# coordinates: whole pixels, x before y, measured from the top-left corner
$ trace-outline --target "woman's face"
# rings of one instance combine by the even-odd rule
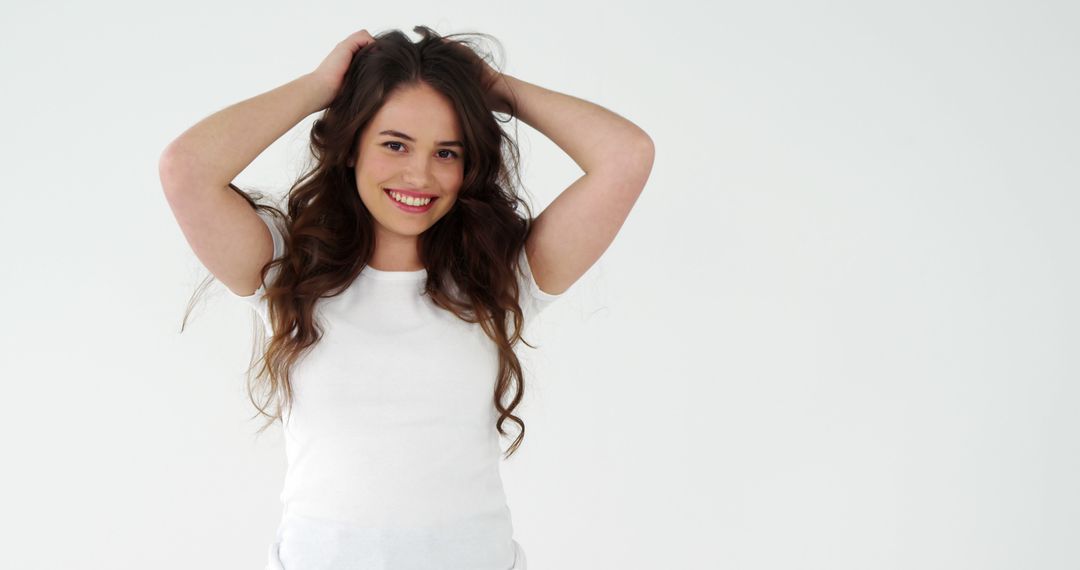
[[[357,159],[354,169],[360,198],[375,220],[377,237],[392,240],[399,237],[415,237],[427,230],[450,211],[456,200],[464,175],[464,145],[458,117],[449,99],[425,84],[401,88],[389,96],[381,108],[360,134]],[[408,191],[435,197],[427,206],[411,206],[397,203],[389,189]]]

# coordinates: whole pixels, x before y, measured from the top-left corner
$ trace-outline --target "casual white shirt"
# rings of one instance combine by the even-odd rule
[[[285,511],[270,556],[270,568],[313,570],[376,569],[395,570],[418,569],[505,570],[525,568],[524,552],[513,538],[513,528],[499,472],[501,453],[493,397],[498,365],[498,350],[478,324],[467,323],[422,295],[426,270],[391,272],[366,267],[355,281],[339,295],[318,300],[315,310],[324,335],[292,369],[293,409],[282,424],[288,466],[281,498]],[[538,289],[523,249],[520,300],[527,324],[562,294],[553,295]],[[250,304],[271,333],[263,285],[250,296],[231,295]],[[273,238],[275,260],[284,254],[282,230],[271,215],[259,211]],[[278,269],[273,267],[265,282],[272,283]],[[516,423],[503,422],[512,435]]]

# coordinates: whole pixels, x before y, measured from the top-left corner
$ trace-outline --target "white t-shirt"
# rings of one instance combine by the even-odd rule
[[[285,412],[283,430],[288,467],[281,499],[285,510],[275,546],[284,566],[311,570],[355,568],[505,570],[524,567],[520,546],[512,539],[513,529],[499,471],[501,452],[493,397],[498,367],[498,350],[478,324],[468,324],[422,295],[426,271],[386,272],[367,267],[341,295],[319,299],[314,308],[324,336],[294,366],[291,377],[294,401],[291,415]],[[520,303],[527,323],[561,295],[540,291],[522,250]],[[263,285],[251,296],[235,296],[251,305],[271,333]],[[274,260],[284,255],[282,232],[271,215],[258,211],[273,236]],[[508,421],[503,425],[514,438],[516,425]],[[269,284],[276,276],[276,266],[266,277]]]

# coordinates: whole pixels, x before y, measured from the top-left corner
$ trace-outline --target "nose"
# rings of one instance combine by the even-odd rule
[[[403,176],[403,180],[412,187],[419,189],[426,189],[430,185],[431,177],[431,166],[429,157],[417,153],[408,160]]]

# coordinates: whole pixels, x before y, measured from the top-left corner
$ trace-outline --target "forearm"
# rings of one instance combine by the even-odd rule
[[[634,123],[603,107],[576,97],[555,91],[503,74],[505,88],[513,95],[505,97],[516,102],[518,118],[545,135],[564,151],[587,173],[603,168],[624,168],[634,154],[651,152],[652,142],[650,137]]]
[[[187,130],[167,146],[160,158],[162,180],[183,180],[186,186],[195,177],[201,185],[225,187],[263,151],[307,116],[324,108],[328,97],[326,89],[308,75],[304,75],[272,90],[232,105],[205,118]]]

